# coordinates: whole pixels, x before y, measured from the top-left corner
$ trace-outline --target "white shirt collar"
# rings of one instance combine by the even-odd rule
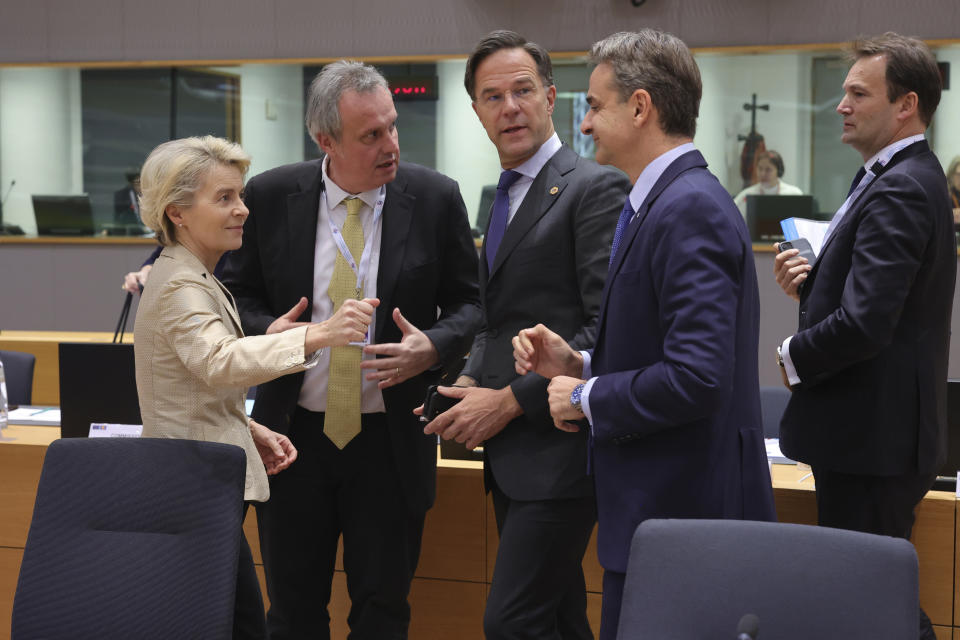
[[[513,170],[530,179],[534,179],[553,155],[561,148],[562,144],[557,134],[555,132],[550,138],[541,145],[534,155]]]
[[[683,154],[696,150],[693,142],[682,144],[667,151],[656,158],[646,166],[638,178],[629,195],[630,202],[633,209],[636,213],[656,183],[668,167]]]
[[[324,156],[322,163],[322,175],[325,187],[328,210],[331,210],[341,204],[342,200],[348,197],[353,196],[360,198],[366,205],[372,209],[376,203],[380,191],[380,187],[357,194],[350,193],[344,190],[331,179],[328,174],[328,170],[329,156]]]
[[[869,159],[864,165],[865,170],[870,170],[878,161],[881,166],[885,166],[896,153],[910,145],[925,139],[923,133],[898,140],[886,146]]]

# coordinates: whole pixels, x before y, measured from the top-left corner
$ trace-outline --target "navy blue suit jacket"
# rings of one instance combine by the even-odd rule
[[[946,399],[951,315],[956,273],[956,245],[950,201],[943,170],[924,140],[900,150],[851,206],[829,236],[800,291],[799,330],[789,344],[790,355],[801,381],[792,394],[781,423],[781,446],[785,454],[814,466],[845,473],[884,476],[937,473],[946,453]]]
[[[589,396],[594,436],[594,465],[599,525],[598,551],[601,564],[608,569],[625,573],[632,534],[639,523],[648,518],[712,518],[775,519],[772,490],[764,448],[759,399],[758,363],[759,297],[755,265],[747,229],[732,199],[710,172],[701,153],[692,150],[676,159],[661,176],[625,232],[609,272],[602,298],[597,342],[592,359],[592,373],[597,377]]]

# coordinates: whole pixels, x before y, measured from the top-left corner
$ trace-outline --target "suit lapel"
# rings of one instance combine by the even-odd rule
[[[856,207],[863,201],[864,197],[882,175],[899,163],[905,160],[929,151],[929,144],[924,140],[912,144],[902,149],[892,156],[889,162],[885,165],[880,173],[874,176],[868,184],[850,205],[841,220],[832,231],[815,259],[811,274],[816,269],[821,257],[832,243],[840,230],[850,224]]]
[[[598,326],[602,329],[610,291],[610,284],[614,275],[618,273],[624,262],[631,246],[635,240],[642,225],[656,200],[669,185],[687,170],[699,167],[706,168],[707,163],[699,151],[693,150],[682,155],[672,162],[661,175],[652,188],[625,230],[616,254],[610,266],[605,284],[601,302]]]
[[[306,312],[306,320],[310,320],[312,312],[313,282],[317,229],[320,200],[324,192],[324,188],[320,161],[316,161],[316,174],[306,175],[299,181],[300,192],[287,194],[287,243],[289,248],[288,255],[292,266],[287,272],[291,280],[290,287],[291,291],[306,292],[309,302]]]
[[[387,184],[386,198],[381,219],[382,225],[377,285],[377,295],[381,302],[376,311],[376,332],[375,339],[377,342],[393,310],[391,301],[405,257],[406,242],[412,222],[413,211],[416,199],[413,195],[406,193],[406,182],[401,173],[393,182]]]
[[[200,281],[211,291],[220,304],[222,312],[225,312],[232,322],[237,335],[242,337],[244,335],[233,298],[227,289],[217,280],[213,274],[208,272],[206,268],[197,257],[182,245],[177,244],[163,250],[171,257],[185,269],[199,276]]]
[[[487,279],[492,279],[511,253],[530,230],[549,210],[558,199],[568,184],[565,175],[575,168],[578,158],[574,152],[564,145],[545,164],[533,181],[519,208],[507,227]]]

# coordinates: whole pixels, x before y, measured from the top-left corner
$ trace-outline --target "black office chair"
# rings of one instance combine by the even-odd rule
[[[172,439],[95,438],[55,440],[46,453],[13,605],[12,638],[132,638],[145,639],[230,638],[232,631],[245,472],[245,453],[239,446]]]
[[[760,386],[760,396],[763,430],[765,438],[779,438],[780,421],[792,393],[783,386]]]
[[[0,360],[3,364],[5,380],[8,396],[8,403],[15,405],[31,405],[34,370],[36,358],[33,354],[15,351],[0,350]]]
[[[913,546],[905,539],[806,525],[728,520],[647,520],[639,526],[633,538],[617,640],[664,638],[675,640],[727,640],[737,637],[738,624],[747,613],[759,617],[759,637],[781,640],[809,640],[813,638],[870,638],[876,640],[900,640],[918,636],[918,560]]]

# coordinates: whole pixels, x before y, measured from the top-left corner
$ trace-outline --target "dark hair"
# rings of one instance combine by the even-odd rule
[[[500,50],[517,48],[522,49],[529,54],[534,61],[545,89],[553,86],[552,63],[547,50],[535,43],[529,42],[522,36],[515,32],[507,30],[495,30],[486,35],[476,46],[467,61],[464,82],[465,89],[472,100],[476,100],[475,91],[476,71],[483,60]]]
[[[665,134],[694,137],[702,92],[702,83],[699,69],[688,47],[676,36],[651,29],[643,29],[638,32],[622,32],[614,34],[594,44],[589,52],[590,61],[595,64],[607,63],[611,66],[621,101],[626,101],[638,88],[647,91],[659,113],[660,126]]]
[[[785,171],[782,156],[777,151],[771,150],[766,150],[756,155],[756,164],[758,165],[761,160],[767,160],[774,166],[777,172],[777,178],[782,177]]]
[[[892,32],[887,32],[881,35],[870,37],[860,37],[851,43],[849,54],[853,61],[882,54],[886,62],[886,72],[885,76],[888,99],[892,102],[912,91],[918,95],[918,112],[924,124],[929,126],[941,98],[942,80],[936,60],[929,48],[919,39],[905,36]]]

